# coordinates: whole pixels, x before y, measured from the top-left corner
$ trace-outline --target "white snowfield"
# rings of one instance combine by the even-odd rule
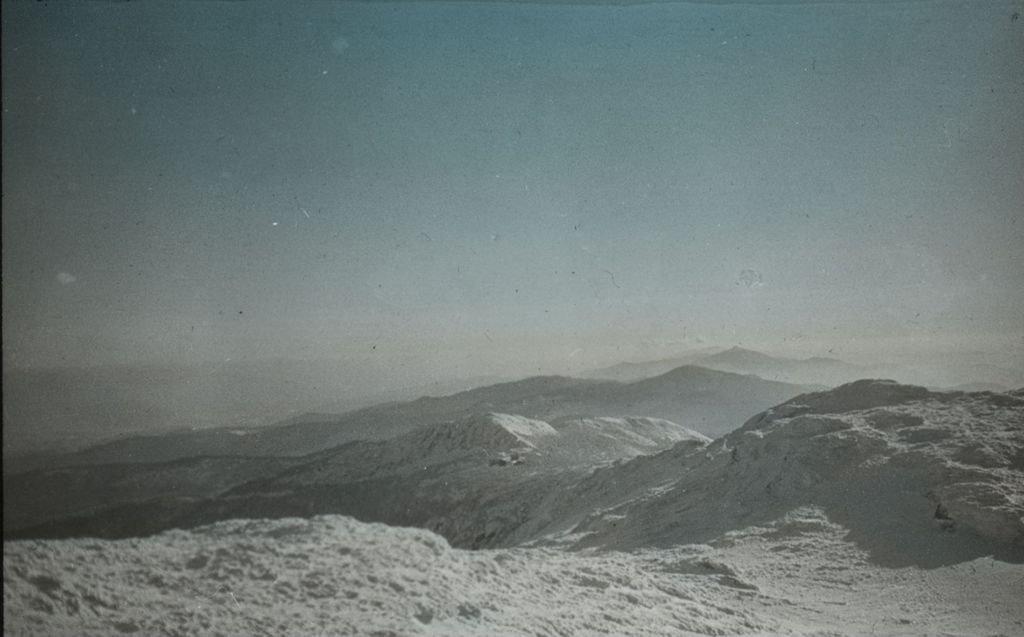
[[[542,492],[506,493],[506,507],[529,506],[530,520],[514,536],[520,548],[460,551],[430,531],[363,523],[343,516],[269,520],[232,520],[185,531],[168,531],[149,538],[112,541],[85,539],[4,542],[4,635],[816,635],[882,635],[1005,636],[1024,635],[1024,392],[942,395],[885,381],[861,381],[829,391],[800,396],[750,420],[744,427],[711,443],[690,437],[664,452],[604,465],[579,481]],[[454,424],[451,436],[502,429],[532,454],[579,428],[610,425],[598,418],[544,423],[491,414],[473,426]],[[645,439],[659,429],[656,423],[646,423]]]
[[[640,417],[601,417],[597,418],[579,417],[562,418],[555,422],[563,436],[572,438],[574,442],[565,447],[577,447],[588,444],[584,439],[590,434],[596,434],[603,438],[617,441],[616,450],[620,455],[643,455],[664,449],[668,445],[686,441],[700,445],[711,443],[711,439],[703,434],[663,419]],[[629,449],[631,453],[624,453],[623,448]]]
[[[821,506],[833,520],[843,524],[862,546],[870,548],[874,558],[892,566],[913,563],[936,565],[967,556],[993,554],[1024,555],[1024,398],[1018,394],[988,394],[932,393],[923,388],[899,385],[890,381],[858,381],[830,391],[803,395],[755,417],[738,430],[715,441],[705,452],[680,458],[670,452],[632,462],[645,467],[643,474],[671,478],[655,494],[603,502],[602,509],[574,531],[588,534],[583,543],[608,548],[631,548],[710,540],[728,531],[774,520],[803,505]],[[596,472],[587,488],[592,492],[618,480],[614,472]],[[630,484],[643,485],[644,475],[631,475]]]
[[[517,437],[521,440],[528,443],[532,439],[537,437],[558,435],[558,432],[547,423],[542,421],[530,419],[514,415],[493,413],[488,415],[494,423]]]
[[[1019,635],[1024,629],[1020,600],[1024,587],[1024,569],[984,557],[940,569],[888,568],[873,565],[820,510],[807,507],[769,525],[729,533],[713,543],[634,552],[573,552],[550,549],[452,550],[442,538],[424,530],[361,523],[341,516],[265,521],[227,521],[189,532],[171,531],[148,539],[109,541],[87,540],[23,541],[4,547],[4,634],[51,636],[123,635],[493,635],[817,635]]]

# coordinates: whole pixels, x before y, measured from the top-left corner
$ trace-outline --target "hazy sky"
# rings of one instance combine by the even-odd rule
[[[262,358],[403,358],[470,374],[566,367],[663,355],[702,342],[842,353],[854,342],[1024,348],[1024,27],[1021,1],[783,5],[663,4],[636,6],[545,6],[522,4],[170,2],[3,3],[3,359],[5,367]]]

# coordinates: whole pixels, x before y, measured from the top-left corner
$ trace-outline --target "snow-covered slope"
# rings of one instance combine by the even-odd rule
[[[711,442],[710,437],[663,419],[635,417],[567,417],[552,422],[553,426],[557,428],[562,438],[559,444],[550,450],[569,461],[579,464],[585,463],[595,467],[605,463],[655,453],[678,443],[684,442],[701,447]]]
[[[675,423],[664,419],[637,417],[572,417],[559,420],[558,425],[563,434],[569,431],[593,431],[605,436],[618,436],[625,440],[629,440],[639,447],[648,448],[658,447],[667,442],[678,442],[684,440],[694,440],[704,442],[711,442],[711,438],[691,429],[681,427]]]
[[[4,631],[7,635],[213,634],[318,635],[531,635],[617,633],[624,630],[637,635],[733,634],[749,628],[771,629],[775,624],[751,612],[726,608],[739,594],[709,577],[675,577],[644,569],[641,562],[622,555],[590,559],[552,551],[465,552],[451,549],[443,539],[426,531],[363,524],[344,517],[321,517],[310,520],[232,521],[187,532],[170,532],[144,540],[112,542],[23,542],[5,546]]]
[[[623,635],[691,637],[695,635],[791,635],[840,637],[844,635],[1012,635],[1024,630],[1020,601],[1022,568],[985,558],[941,569],[887,569],[872,565],[861,550],[843,538],[845,531],[814,509],[801,509],[770,525],[733,532],[712,543],[630,553],[519,549],[488,551],[458,551],[429,531],[362,523],[343,517],[224,522],[190,531],[173,531],[145,539],[112,541],[80,540],[7,542],[4,547],[4,634],[10,636],[211,635],[426,635],[449,636]]]
[[[500,450],[516,448],[535,448],[542,438],[558,436],[558,432],[549,424],[543,421],[507,414],[490,413],[474,416],[458,421],[426,427],[421,431],[416,431],[400,438],[401,442],[409,444],[413,453],[432,452],[438,448],[450,451],[467,449],[477,447],[487,449]]]
[[[742,428],[714,442],[705,452],[682,457],[675,476],[666,481],[665,472],[634,472],[629,476],[635,490],[645,483],[651,488],[641,497],[622,493],[620,502],[609,501],[576,529],[586,544],[621,548],[705,541],[737,528],[770,522],[801,506],[820,506],[881,564],[938,564],[991,554],[1024,561],[1024,398],[1018,394],[933,393],[919,387],[899,385],[889,381],[860,381],[829,391],[803,395],[751,419]],[[601,483],[618,482],[628,466],[598,473],[579,487],[582,493],[600,492]],[[644,468],[672,455],[667,453],[652,459],[638,459],[634,464]]]

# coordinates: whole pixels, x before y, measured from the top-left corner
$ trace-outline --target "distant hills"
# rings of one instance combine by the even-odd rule
[[[690,365],[697,365],[700,360],[711,355],[724,351],[723,347],[706,347],[675,356],[650,361],[638,362],[623,362],[579,374],[584,378],[615,380],[622,382],[632,382],[660,375],[680,367]]]
[[[253,428],[270,425],[309,411],[340,413],[393,400],[409,400],[425,394],[442,395],[508,379],[483,378],[458,380],[445,377],[427,380],[429,374],[365,359],[346,361],[318,360],[237,360],[187,365],[136,365],[41,369],[4,369],[3,459],[31,452],[76,451],[114,437],[216,427]]]
[[[816,386],[791,384],[686,365],[658,376],[630,383],[551,376],[536,377],[478,388],[442,397],[424,397],[411,401],[382,404],[335,416],[316,415],[291,420],[281,425],[255,428],[206,429],[145,436],[131,436],[68,454],[53,454],[5,461],[5,472],[20,471],[42,466],[124,463],[153,463],[197,456],[303,456],[357,440],[384,440],[427,425],[489,412],[510,413],[547,421],[568,416],[648,417],[668,420],[713,437],[731,430],[753,414]]]
[[[890,378],[939,390],[1003,391],[1024,386],[1024,363],[1011,364],[1008,357],[1003,357],[999,366],[985,361],[983,355],[968,352],[960,356],[933,357],[926,360],[911,358],[867,365],[856,365],[836,358],[826,357],[794,358],[775,356],[740,347],[725,348],[709,347],[658,360],[620,363],[581,374],[584,378],[617,380],[623,382],[631,382],[659,375],[683,365],[691,365],[740,374],[752,374],[765,379],[798,384],[815,384],[833,387],[865,378]]]
[[[190,367],[139,366],[38,370],[4,369],[3,457],[5,473],[58,463],[150,462],[199,455],[300,455],[355,439],[383,439],[413,427],[487,411],[507,412],[545,419],[568,415],[641,416],[672,420],[715,436],[751,414],[810,386],[834,386],[861,378],[893,378],[934,388],[999,391],[1024,385],[1024,370],[994,365],[976,353],[955,360],[905,361],[885,367],[861,367],[833,358],[816,357],[801,359],[772,356],[744,348],[709,347],[658,360],[624,363],[581,374],[581,378],[543,376],[511,382],[495,377],[455,380],[426,371],[395,370],[376,360],[324,361],[273,360],[212,362]],[[694,394],[681,385],[677,395],[646,396],[658,384],[636,385],[684,367],[697,367],[788,384],[791,388],[719,379],[720,388]]]
[[[768,380],[801,384],[813,384],[833,386],[865,377],[869,370],[832,358],[817,357],[798,359],[776,357],[740,347],[733,347],[728,349],[712,348],[692,352],[682,356],[640,363],[623,363],[589,372],[585,376],[589,378],[603,378],[629,382],[661,374],[680,365],[692,365],[740,374],[752,374]]]

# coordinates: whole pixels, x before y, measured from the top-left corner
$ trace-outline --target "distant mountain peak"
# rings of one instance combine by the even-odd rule
[[[754,379],[761,382],[768,383],[772,382],[750,374],[711,368],[698,365],[684,365],[655,377],[637,381],[632,385],[653,384],[664,381],[677,382],[695,382],[700,381],[709,382],[738,381],[742,379]]]

